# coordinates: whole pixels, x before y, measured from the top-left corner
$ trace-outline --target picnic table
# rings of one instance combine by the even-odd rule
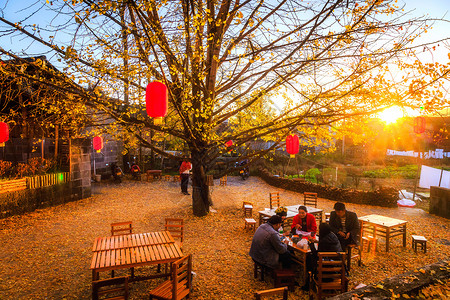
[[[324,209],[320,209],[306,206],[308,213],[310,213],[315,216],[316,219],[320,224],[322,220],[323,210]],[[276,214],[275,213],[276,208],[271,208],[273,209],[267,209],[258,212],[259,214],[259,225],[260,225],[264,222],[262,221],[264,217],[270,217]],[[293,219],[294,216],[298,214],[298,207],[301,205],[293,205],[289,206],[286,206],[287,209],[287,213],[286,220]]]
[[[406,247],[406,229],[407,221],[397,219],[379,215],[374,214],[370,215],[364,216],[358,218],[360,222],[361,226],[361,234],[360,236],[361,242],[364,235],[372,234],[375,240],[378,236],[384,237],[386,241],[386,252],[389,252],[389,246],[391,238],[398,236],[403,236],[403,247]]]
[[[183,256],[182,251],[174,240],[170,233],[166,231],[155,232],[136,234],[132,234],[117,236],[101,237],[94,239],[92,262],[91,260],[92,280],[99,280],[99,273],[105,271],[137,267],[141,266],[168,263],[174,262]],[[141,277],[137,279],[132,276],[131,280],[135,281],[154,278],[167,277],[171,273],[164,273]]]

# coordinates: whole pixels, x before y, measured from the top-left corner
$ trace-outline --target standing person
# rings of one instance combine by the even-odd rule
[[[289,251],[286,244],[281,241],[278,231],[282,224],[282,217],[275,215],[270,217],[267,222],[259,226],[254,234],[249,254],[253,260],[263,265],[273,269],[279,269],[279,263],[281,262],[283,268],[287,269],[291,267],[292,262]]]
[[[356,213],[346,210],[345,204],[340,202],[336,202],[334,206],[334,211],[330,215],[330,219],[329,223],[332,231],[336,234],[341,244],[343,250],[345,250],[349,244],[358,244],[359,240],[359,236],[360,228],[358,218]]]
[[[192,168],[191,162],[187,161],[187,157],[184,157],[184,158],[179,170],[181,179],[181,192],[185,195],[190,195],[188,192],[188,185],[190,173],[190,171]]]
[[[291,227],[291,233],[294,234],[298,234],[297,232],[301,231],[306,232],[311,232],[312,237],[316,234],[317,230],[317,226],[315,216],[307,212],[307,208],[304,206],[299,206],[298,209],[298,213],[295,217],[294,215],[293,221]]]

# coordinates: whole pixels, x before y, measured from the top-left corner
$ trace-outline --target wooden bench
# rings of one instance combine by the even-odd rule
[[[426,244],[427,240],[424,236],[412,235],[412,247],[417,254],[417,247],[419,243],[420,245],[422,250],[426,253]]]
[[[21,178],[23,179],[10,180],[4,181],[0,181],[0,193],[11,192],[17,191],[24,190],[27,188],[27,183],[26,178]]]
[[[162,177],[162,170],[148,170],[146,171],[147,177],[147,181],[150,181],[148,180],[156,178],[161,179]]]

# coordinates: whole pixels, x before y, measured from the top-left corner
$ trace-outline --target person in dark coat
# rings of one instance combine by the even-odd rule
[[[319,234],[318,249],[316,250],[314,243],[318,241],[315,238],[311,237],[308,238],[309,246],[311,250],[311,254],[307,256],[306,262],[306,266],[308,273],[304,286],[302,286],[302,290],[308,291],[310,278],[309,277],[309,271],[313,274],[317,273],[318,252],[342,252],[342,248],[339,240],[337,236],[333,233],[330,225],[326,223],[321,223],[319,226]]]
[[[263,265],[273,269],[279,269],[279,263],[282,263],[283,268],[289,268],[292,262],[290,257],[290,253],[287,248],[287,245],[281,241],[278,231],[282,224],[282,219],[279,215],[274,215],[265,223],[259,226],[254,234],[249,254],[253,260]]]
[[[344,203],[338,202],[334,206],[334,211],[330,215],[330,219],[329,223],[332,231],[336,234],[341,244],[343,250],[345,250],[349,244],[359,244],[359,238],[360,228],[358,219],[357,214],[353,212],[347,211]]]

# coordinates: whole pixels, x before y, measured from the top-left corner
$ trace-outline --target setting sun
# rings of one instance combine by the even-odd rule
[[[404,116],[404,112],[400,107],[396,106],[391,106],[393,107],[390,107],[377,114],[378,118],[379,118],[387,124],[390,124],[396,122],[397,120],[398,119]]]

